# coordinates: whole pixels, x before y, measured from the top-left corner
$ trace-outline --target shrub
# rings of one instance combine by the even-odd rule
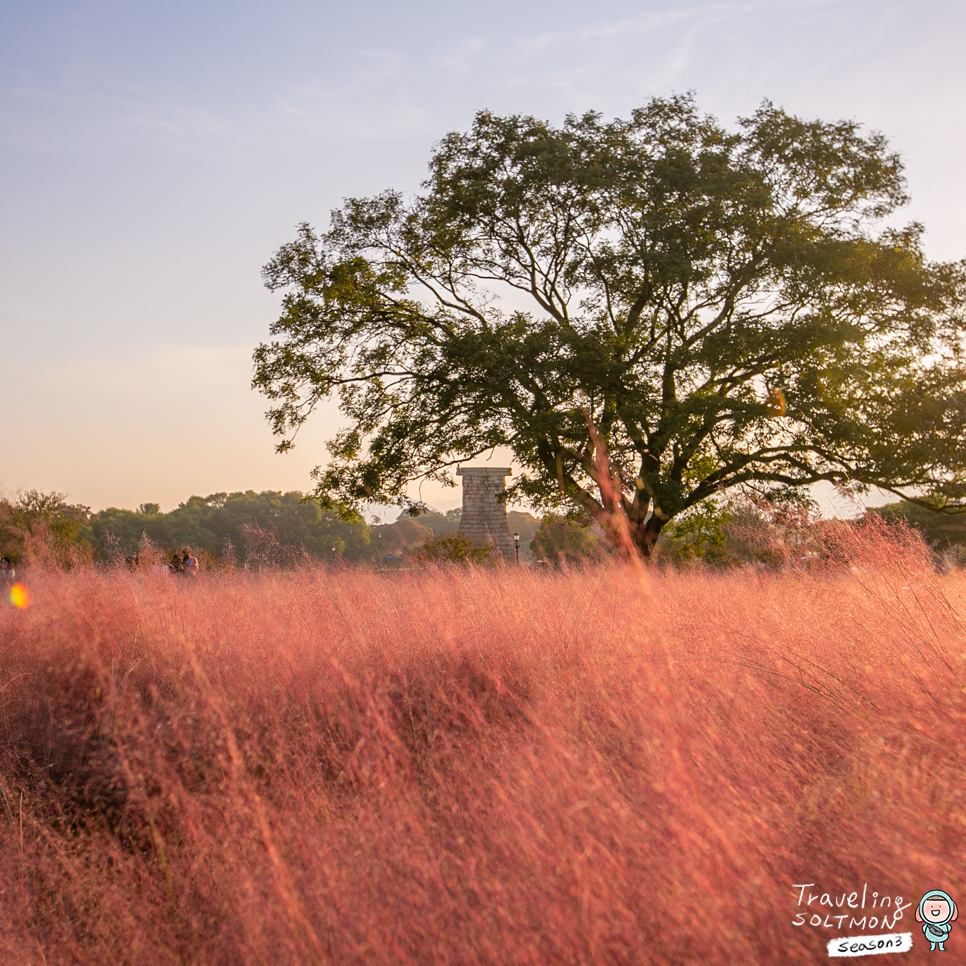
[[[531,553],[538,558],[558,566],[570,563],[580,563],[599,559],[601,555],[598,538],[585,518],[562,514],[551,513],[543,517],[530,545]]]
[[[493,546],[476,544],[471,538],[454,534],[443,535],[428,541],[415,551],[415,558],[424,562],[446,562],[463,564],[492,562],[496,557]]]

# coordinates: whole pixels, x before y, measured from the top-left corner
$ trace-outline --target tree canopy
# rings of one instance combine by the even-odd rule
[[[10,557],[15,564],[31,555],[67,568],[90,558],[92,551],[89,507],[66,503],[66,494],[55,492],[47,493],[34,489],[21,492],[15,500],[0,499],[0,556]]]
[[[434,149],[423,191],[410,199],[395,191],[345,201],[321,234],[305,223],[263,269],[267,287],[284,293],[281,315],[255,353],[254,385],[272,401],[268,417],[284,451],[319,402],[336,393],[346,425],[329,444],[330,460],[314,472],[323,504],[348,516],[370,502],[393,502],[420,511],[405,489],[421,477],[451,483],[453,466],[499,446],[510,447],[521,469],[507,495],[537,508],[577,508],[606,528],[620,528],[647,554],[666,523],[700,503],[741,485],[792,490],[821,480],[863,488],[875,486],[951,510],[963,506],[966,393],[961,344],[966,265],[929,262],[922,252],[922,225],[896,226],[890,216],[907,200],[901,162],[882,137],[850,121],[801,120],[767,103],[731,130],[699,111],[692,95],[652,100],[625,119],[605,120],[597,113],[568,117],[560,128],[531,117],[478,114],[470,131],[450,134]]]
[[[160,547],[174,549],[188,545],[213,557],[224,555],[229,546],[241,558],[255,551],[264,534],[278,547],[322,559],[343,558],[349,560],[364,560],[370,553],[368,528],[363,524],[348,523],[322,510],[317,499],[306,500],[301,493],[269,491],[258,493],[250,491],[212,494],[204,497],[193,496],[168,513],[161,513],[158,504],[143,503],[137,512],[110,507],[90,517],[94,545],[101,556],[108,556],[113,548],[122,555],[136,552],[143,535]]]

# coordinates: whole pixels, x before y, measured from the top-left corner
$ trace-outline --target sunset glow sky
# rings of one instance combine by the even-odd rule
[[[169,510],[192,494],[249,489],[310,489],[309,470],[325,459],[324,442],[338,425],[336,409],[318,413],[291,454],[278,456],[263,413],[268,403],[250,388],[252,350],[277,314],[279,298],[262,288],[259,269],[304,219],[322,228],[342,197],[418,188],[433,144],[450,130],[468,128],[477,109],[530,113],[559,123],[565,114],[594,108],[609,116],[624,114],[650,97],[694,89],[700,106],[729,125],[767,99],[804,117],[854,118],[885,134],[904,159],[912,200],[903,217],[924,222],[926,254],[939,260],[966,257],[966,180],[962,176],[966,120],[966,6],[960,1],[813,0],[526,2],[306,2],[302,0],[6,0],[0,3],[0,374],[5,432],[0,450],[0,496],[30,487],[67,492],[69,500],[98,509],[152,501]],[[422,496],[442,507],[457,505],[460,491],[426,487]]]

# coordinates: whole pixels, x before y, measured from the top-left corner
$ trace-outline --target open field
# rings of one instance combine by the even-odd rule
[[[913,545],[889,547],[880,534],[852,553],[853,564],[810,573],[663,573],[627,566],[556,575],[522,571],[331,572],[209,575],[196,581],[93,571],[35,576],[31,608],[0,607],[0,896],[0,963],[120,966],[275,964],[801,964],[827,961],[825,943],[836,936],[888,933],[892,928],[794,926],[801,883],[833,896],[866,890],[864,916],[879,917],[872,895],[910,902],[893,930],[913,932],[912,954],[880,956],[877,963],[930,961],[914,913],[921,892],[938,887],[966,901],[966,577],[936,575]],[[959,923],[947,944],[950,962],[966,962],[966,925]]]

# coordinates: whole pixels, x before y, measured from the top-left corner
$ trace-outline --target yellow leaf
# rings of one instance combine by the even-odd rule
[[[770,390],[766,405],[766,409],[769,415],[778,417],[786,415],[786,403],[784,395],[780,390],[774,388]]]

